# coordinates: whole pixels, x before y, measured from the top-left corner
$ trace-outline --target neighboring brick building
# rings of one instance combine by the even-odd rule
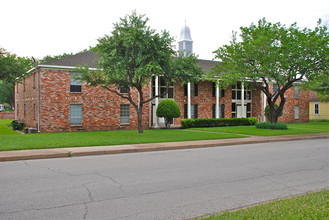
[[[137,117],[136,112],[126,99],[98,87],[87,87],[85,83],[75,80],[73,71],[77,65],[87,64],[91,70],[96,68],[96,52],[88,51],[75,55],[41,64],[29,71],[29,77],[25,78],[22,83],[16,84],[15,93],[16,97],[15,106],[15,118],[24,122],[27,126],[36,128],[41,132],[87,131],[96,130],[137,129]],[[218,90],[213,82],[205,80],[197,83],[183,86],[178,82],[171,86],[169,92],[166,97],[174,99],[178,104],[182,113],[178,119],[174,119],[174,125],[180,125],[181,119],[189,117],[208,118],[257,117],[259,121],[264,121],[265,96],[252,84],[245,88],[239,83],[230,86],[224,90]],[[309,92],[301,91],[295,87],[288,90],[286,94],[286,102],[283,115],[279,120],[285,122],[308,122],[309,112]],[[156,104],[162,100],[161,98],[144,105],[143,114],[143,128],[156,127],[164,121],[155,116]],[[146,99],[154,95],[156,88],[160,93],[164,88],[161,79],[153,77],[144,89],[144,95]],[[180,38],[179,49],[192,48],[192,43],[187,26],[185,38]],[[200,60],[198,64],[208,71],[219,62],[204,60]],[[137,102],[138,96],[137,91],[132,91],[132,96]]]

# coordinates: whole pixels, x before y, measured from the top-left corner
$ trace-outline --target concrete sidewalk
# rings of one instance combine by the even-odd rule
[[[156,143],[145,144],[123,145],[101,146],[86,147],[64,148],[29,150],[5,151],[0,151],[0,161],[4,161],[27,160],[32,159],[55,158],[69,157],[93,155],[113,154],[126,153],[139,152],[156,151],[171,150],[182,149],[197,148],[221,146],[236,145],[245,144],[260,143],[277,142],[284,141],[303,140],[325,138],[329,138],[329,133],[319,133],[317,134],[289,135],[279,136],[270,136],[266,137],[262,136],[255,136],[244,138],[224,139],[210,140],[190,141],[178,142]]]

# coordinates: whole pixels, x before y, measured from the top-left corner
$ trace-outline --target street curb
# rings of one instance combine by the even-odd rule
[[[101,146],[87,147],[65,148],[44,149],[32,150],[3,151],[0,151],[0,161],[8,161],[27,160],[36,159],[59,158],[82,156],[99,155],[113,154],[130,153],[143,152],[188,149],[197,148],[212,147],[236,145],[247,144],[263,143],[287,141],[318,139],[329,138],[329,133],[319,133],[315,134],[292,135],[274,136],[254,136],[245,138],[225,139],[191,141],[177,142],[155,143],[145,144],[123,145]]]

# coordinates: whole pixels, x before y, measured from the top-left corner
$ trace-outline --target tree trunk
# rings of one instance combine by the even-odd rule
[[[142,120],[142,110],[143,110],[142,106],[139,106],[139,109],[137,110],[138,120],[138,129],[139,133],[143,133]]]
[[[167,129],[170,129],[170,124],[171,118],[165,118],[165,124]]]

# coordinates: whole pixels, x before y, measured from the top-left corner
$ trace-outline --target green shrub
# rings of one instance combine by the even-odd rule
[[[161,101],[158,106],[156,111],[156,115],[159,117],[164,117],[166,126],[168,129],[170,126],[170,121],[174,118],[176,118],[180,116],[180,109],[178,105],[174,100],[170,99],[166,99],[166,100]]]
[[[264,129],[280,130],[286,130],[288,129],[287,125],[283,123],[278,123],[280,122],[273,124],[269,122],[263,122],[261,123],[257,123],[256,126],[257,128]]]
[[[245,126],[254,125],[258,122],[257,118],[214,118],[204,119],[200,119],[196,118],[198,119],[182,119],[181,122],[181,127],[184,128],[203,127],[216,127],[235,126]]]
[[[12,128],[12,129],[17,130],[23,130],[25,126],[25,124],[16,120],[13,120],[10,124]]]

